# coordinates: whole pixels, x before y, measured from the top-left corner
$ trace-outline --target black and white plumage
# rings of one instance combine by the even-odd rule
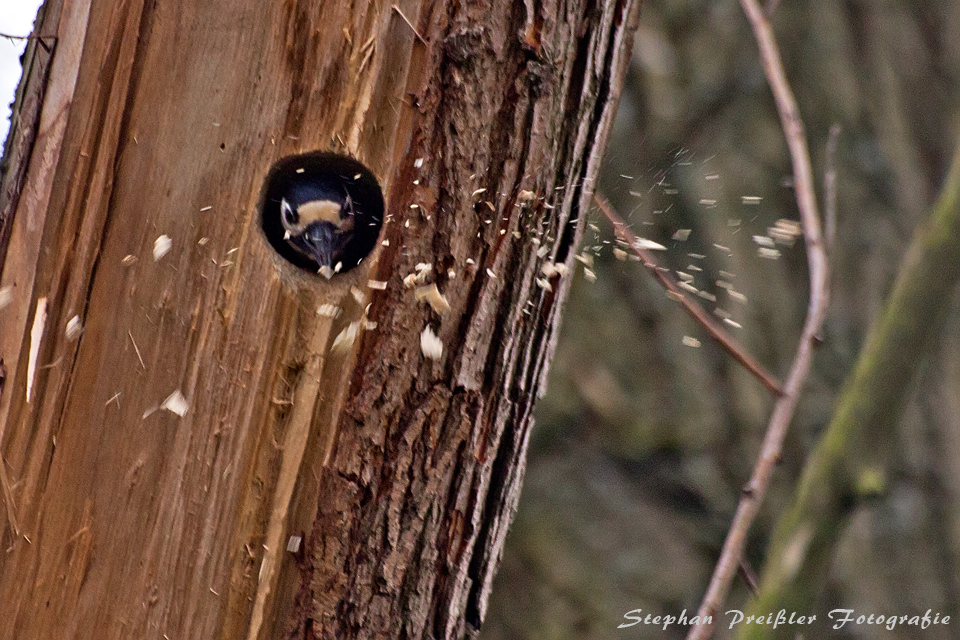
[[[315,185],[296,185],[288,195],[290,199],[282,196],[280,204],[281,222],[284,229],[284,239],[292,248],[318,264],[320,273],[328,278],[342,269],[344,251],[352,239],[355,223],[355,213],[352,200],[349,194],[326,193]]]
[[[290,157],[277,165],[269,177],[262,215],[263,228],[268,240],[281,255],[297,266],[329,278],[338,273],[349,271],[371,252],[377,241],[382,224],[384,203],[377,180],[363,165],[349,157],[326,153]]]

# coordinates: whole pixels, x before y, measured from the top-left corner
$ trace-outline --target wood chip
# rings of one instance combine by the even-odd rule
[[[652,241],[648,239],[637,237],[635,244],[635,248],[640,249],[655,250],[662,251],[666,251],[667,247],[659,243]]]
[[[569,267],[564,263],[549,262],[549,261],[543,264],[541,268],[541,272],[545,277],[550,278],[556,275],[561,277],[569,274]]]
[[[171,393],[163,402],[160,406],[161,409],[165,409],[181,417],[185,415],[188,409],[188,405],[186,400],[181,391],[178,389]]]
[[[349,349],[355,341],[359,332],[360,326],[360,321],[356,321],[351,323],[340,332],[336,337],[331,347],[331,351],[343,351]]]
[[[172,247],[172,239],[166,235],[161,235],[154,241],[153,256],[154,261],[158,261],[169,252]]]
[[[584,253],[575,255],[575,259],[580,262],[586,267],[593,268],[594,264],[594,259],[592,255]]]
[[[768,259],[777,260],[781,255],[780,250],[763,247],[758,247],[758,253],[759,257]]]
[[[415,269],[414,273],[409,274],[403,278],[403,283],[406,288],[413,288],[424,283],[428,277],[432,270],[432,265],[425,263],[419,263],[413,268]]]
[[[528,190],[521,190],[518,194],[517,199],[517,203],[521,206],[527,206],[531,204],[536,198],[536,194],[532,191]]]
[[[295,553],[299,552],[301,546],[302,540],[302,536],[290,536],[286,547],[287,551],[291,553]]]
[[[437,360],[441,358],[443,350],[443,345],[440,339],[434,333],[430,326],[426,326],[421,334],[420,339],[421,350],[424,356],[430,359]]]
[[[431,284],[419,287],[415,291],[415,297],[417,301],[421,301],[426,300],[433,310],[440,315],[444,315],[449,312],[451,308],[446,298],[439,291],[435,282]]]
[[[793,246],[796,240],[802,233],[802,228],[799,222],[787,219],[778,219],[773,227],[768,228],[768,233],[777,244],[788,246]]]
[[[78,315],[74,315],[68,322],[65,329],[65,335],[68,340],[73,340],[79,335],[82,329],[82,324]]]

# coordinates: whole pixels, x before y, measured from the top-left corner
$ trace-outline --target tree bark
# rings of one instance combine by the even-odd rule
[[[0,311],[0,352],[7,374],[0,401],[7,515],[0,568],[0,638],[104,638],[449,637],[476,636],[519,490],[534,398],[542,390],[570,275],[542,275],[544,262],[574,265],[573,259],[626,69],[641,0],[465,4],[406,0],[395,4],[240,0],[49,0],[37,33],[56,36],[55,56],[43,76],[46,93],[36,117],[22,114],[15,137],[32,127],[3,182],[2,287],[9,287],[10,303]],[[359,268],[326,281],[280,260],[262,237],[256,211],[263,181],[275,160],[311,150],[329,150],[359,158],[381,181],[388,209],[380,246]],[[449,302],[449,312],[437,313],[402,282],[422,264]],[[443,355],[426,359],[419,343],[427,326],[443,341]],[[153,246],[160,235],[171,238],[171,251],[155,260]],[[343,309],[336,320],[317,313],[323,303]]]

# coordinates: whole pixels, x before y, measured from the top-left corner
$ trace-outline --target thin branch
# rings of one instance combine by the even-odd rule
[[[825,245],[828,257],[832,256],[832,251],[836,234],[837,215],[836,158],[837,147],[841,128],[839,124],[833,124],[830,129],[825,151],[824,194]]]
[[[935,350],[946,329],[960,277],[960,145],[956,146],[948,177],[927,217],[913,235],[891,291],[872,323],[859,355],[834,406],[833,415],[807,460],[793,498],[779,518],[768,545],[764,576],[759,595],[745,607],[748,614],[766,614],[786,606],[791,611],[809,611],[826,582],[834,552],[852,516],[849,504],[887,486],[900,422],[922,364]],[[817,541],[811,545],[796,542],[801,539]]]
[[[773,32],[757,0],[740,0],[758,43],[764,71],[774,96],[793,166],[794,187],[806,245],[810,282],[809,306],[795,357],[788,374],[783,395],[775,401],[760,454],[749,482],[744,490],[698,615],[700,620],[711,619],[716,616],[726,598],[742,557],[748,531],[758,512],[782,449],[782,445],[802,387],[809,372],[813,352],[826,312],[828,297],[828,265],[821,235],[821,228],[813,182],[813,173],[803,125],[795,99],[786,78]],[[704,640],[712,634],[713,624],[692,626],[686,640]]]
[[[51,39],[53,36],[44,36],[35,34],[31,34],[26,36],[21,36],[3,33],[0,33],[0,39],[6,39],[12,41],[24,41],[36,39],[36,40]]]
[[[742,559],[739,566],[738,571],[739,575],[744,579],[751,594],[755,596],[758,594],[759,590],[758,586],[759,582],[757,575],[750,564],[746,559]]]
[[[699,324],[738,362],[753,375],[775,396],[780,396],[784,393],[778,381],[738,343],[736,339],[718,325],[702,307],[684,294],[670,274],[660,268],[648,250],[639,245],[638,238],[602,195],[595,193],[594,200],[601,211],[613,225],[617,234],[621,236],[633,252],[640,258],[641,262],[668,293],[671,298],[677,301],[686,312]]]
[[[56,41],[56,36],[46,36],[34,34],[23,36],[19,36],[10,34],[0,33],[0,39],[5,39],[13,43],[20,41],[38,40],[41,46],[49,53],[51,44]]]

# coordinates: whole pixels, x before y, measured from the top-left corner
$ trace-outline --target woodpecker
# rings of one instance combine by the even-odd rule
[[[331,279],[336,274],[346,272],[357,266],[375,247],[383,221],[384,201],[378,182],[368,169],[352,158],[327,152],[315,152],[287,158],[277,163],[268,177],[261,215],[261,224],[268,241],[280,255],[296,266]]]
[[[281,198],[280,209],[285,241],[295,250],[317,263],[320,273],[328,279],[345,267],[343,261],[345,250],[353,239],[356,214],[351,196],[345,191],[341,193],[317,183],[305,183],[292,186],[288,194]]]

